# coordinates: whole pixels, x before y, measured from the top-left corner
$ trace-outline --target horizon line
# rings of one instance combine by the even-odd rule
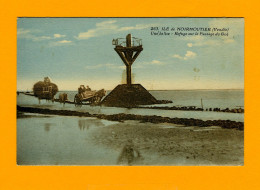
[[[147,89],[145,90],[152,91],[172,91],[176,90],[174,91],[189,90],[244,90],[244,88],[226,88],[222,89]],[[70,90],[66,89],[62,89],[58,91],[78,91],[76,90]],[[32,90],[16,90],[19,91],[34,91]],[[111,91],[114,89],[108,89],[105,91]]]

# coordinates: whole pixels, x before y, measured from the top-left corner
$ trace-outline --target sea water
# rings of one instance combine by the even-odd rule
[[[103,120],[92,118],[86,118],[58,116],[44,116],[36,114],[26,114],[28,118],[20,118],[17,122],[17,164],[20,165],[116,165],[116,161],[119,153],[116,151],[98,146],[93,142],[91,134],[102,127],[106,127],[114,123]]]
[[[52,109],[72,110],[77,111],[88,112],[92,114],[108,114],[106,115],[122,113],[128,114],[151,115],[156,115],[166,117],[191,118],[206,120],[223,120],[244,121],[244,114],[242,113],[212,112],[208,111],[194,111],[172,110],[160,110],[156,109],[134,108],[130,109],[124,108],[109,107],[97,106],[83,105],[82,107],[77,107],[72,104],[66,104],[64,105],[57,102],[48,102],[42,99],[39,105],[38,99],[34,97],[21,94],[17,96],[17,105],[24,106],[30,106],[47,108]],[[200,107],[203,105],[203,109],[212,108],[222,108],[220,109],[228,108],[230,109],[244,107],[244,90],[168,90],[170,91],[164,90],[166,91],[149,91],[156,99],[161,100],[170,100],[174,103],[159,105],[149,105],[152,106],[193,106]],[[68,94],[68,99],[73,102],[76,91],[63,91]],[[55,98],[58,98],[59,93],[64,93],[60,92],[56,94]],[[110,92],[108,90],[107,94]]]

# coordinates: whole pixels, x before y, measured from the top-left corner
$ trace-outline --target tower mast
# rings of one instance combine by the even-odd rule
[[[131,33],[126,36],[126,41],[121,42],[120,39],[121,38],[115,39],[113,40],[112,44],[116,46],[115,47],[114,49],[122,60],[126,66],[126,77],[127,85],[131,85],[132,84],[132,80],[131,67],[134,62],[143,49],[142,47],[141,40],[141,39],[131,37]],[[133,45],[132,43],[133,41]],[[124,45],[125,43],[125,47]]]

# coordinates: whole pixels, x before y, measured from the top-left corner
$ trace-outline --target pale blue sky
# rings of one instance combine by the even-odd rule
[[[129,32],[133,36],[142,39],[144,49],[139,56],[133,65],[132,69],[135,83],[141,83],[146,89],[243,89],[244,85],[244,20],[241,18],[18,18],[17,23],[17,90],[31,90],[34,83],[42,79],[46,76],[49,76],[53,82],[57,84],[60,90],[76,90],[80,84],[88,85],[96,90],[101,88],[112,89],[118,84],[122,83],[122,78],[125,67],[122,61],[113,49],[112,40],[114,38],[125,37]],[[165,36],[155,36],[151,35],[151,27],[164,27],[206,27],[229,28],[229,36],[225,37],[213,36],[215,37],[203,36],[183,36],[179,37],[175,35]]]

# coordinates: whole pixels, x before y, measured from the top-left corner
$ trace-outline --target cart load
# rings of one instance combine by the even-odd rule
[[[55,84],[51,82],[49,77],[45,77],[44,80],[45,81],[40,81],[34,84],[33,89],[34,96],[39,98],[40,101],[40,99],[53,100],[54,98],[54,97],[58,91],[58,86]]]

